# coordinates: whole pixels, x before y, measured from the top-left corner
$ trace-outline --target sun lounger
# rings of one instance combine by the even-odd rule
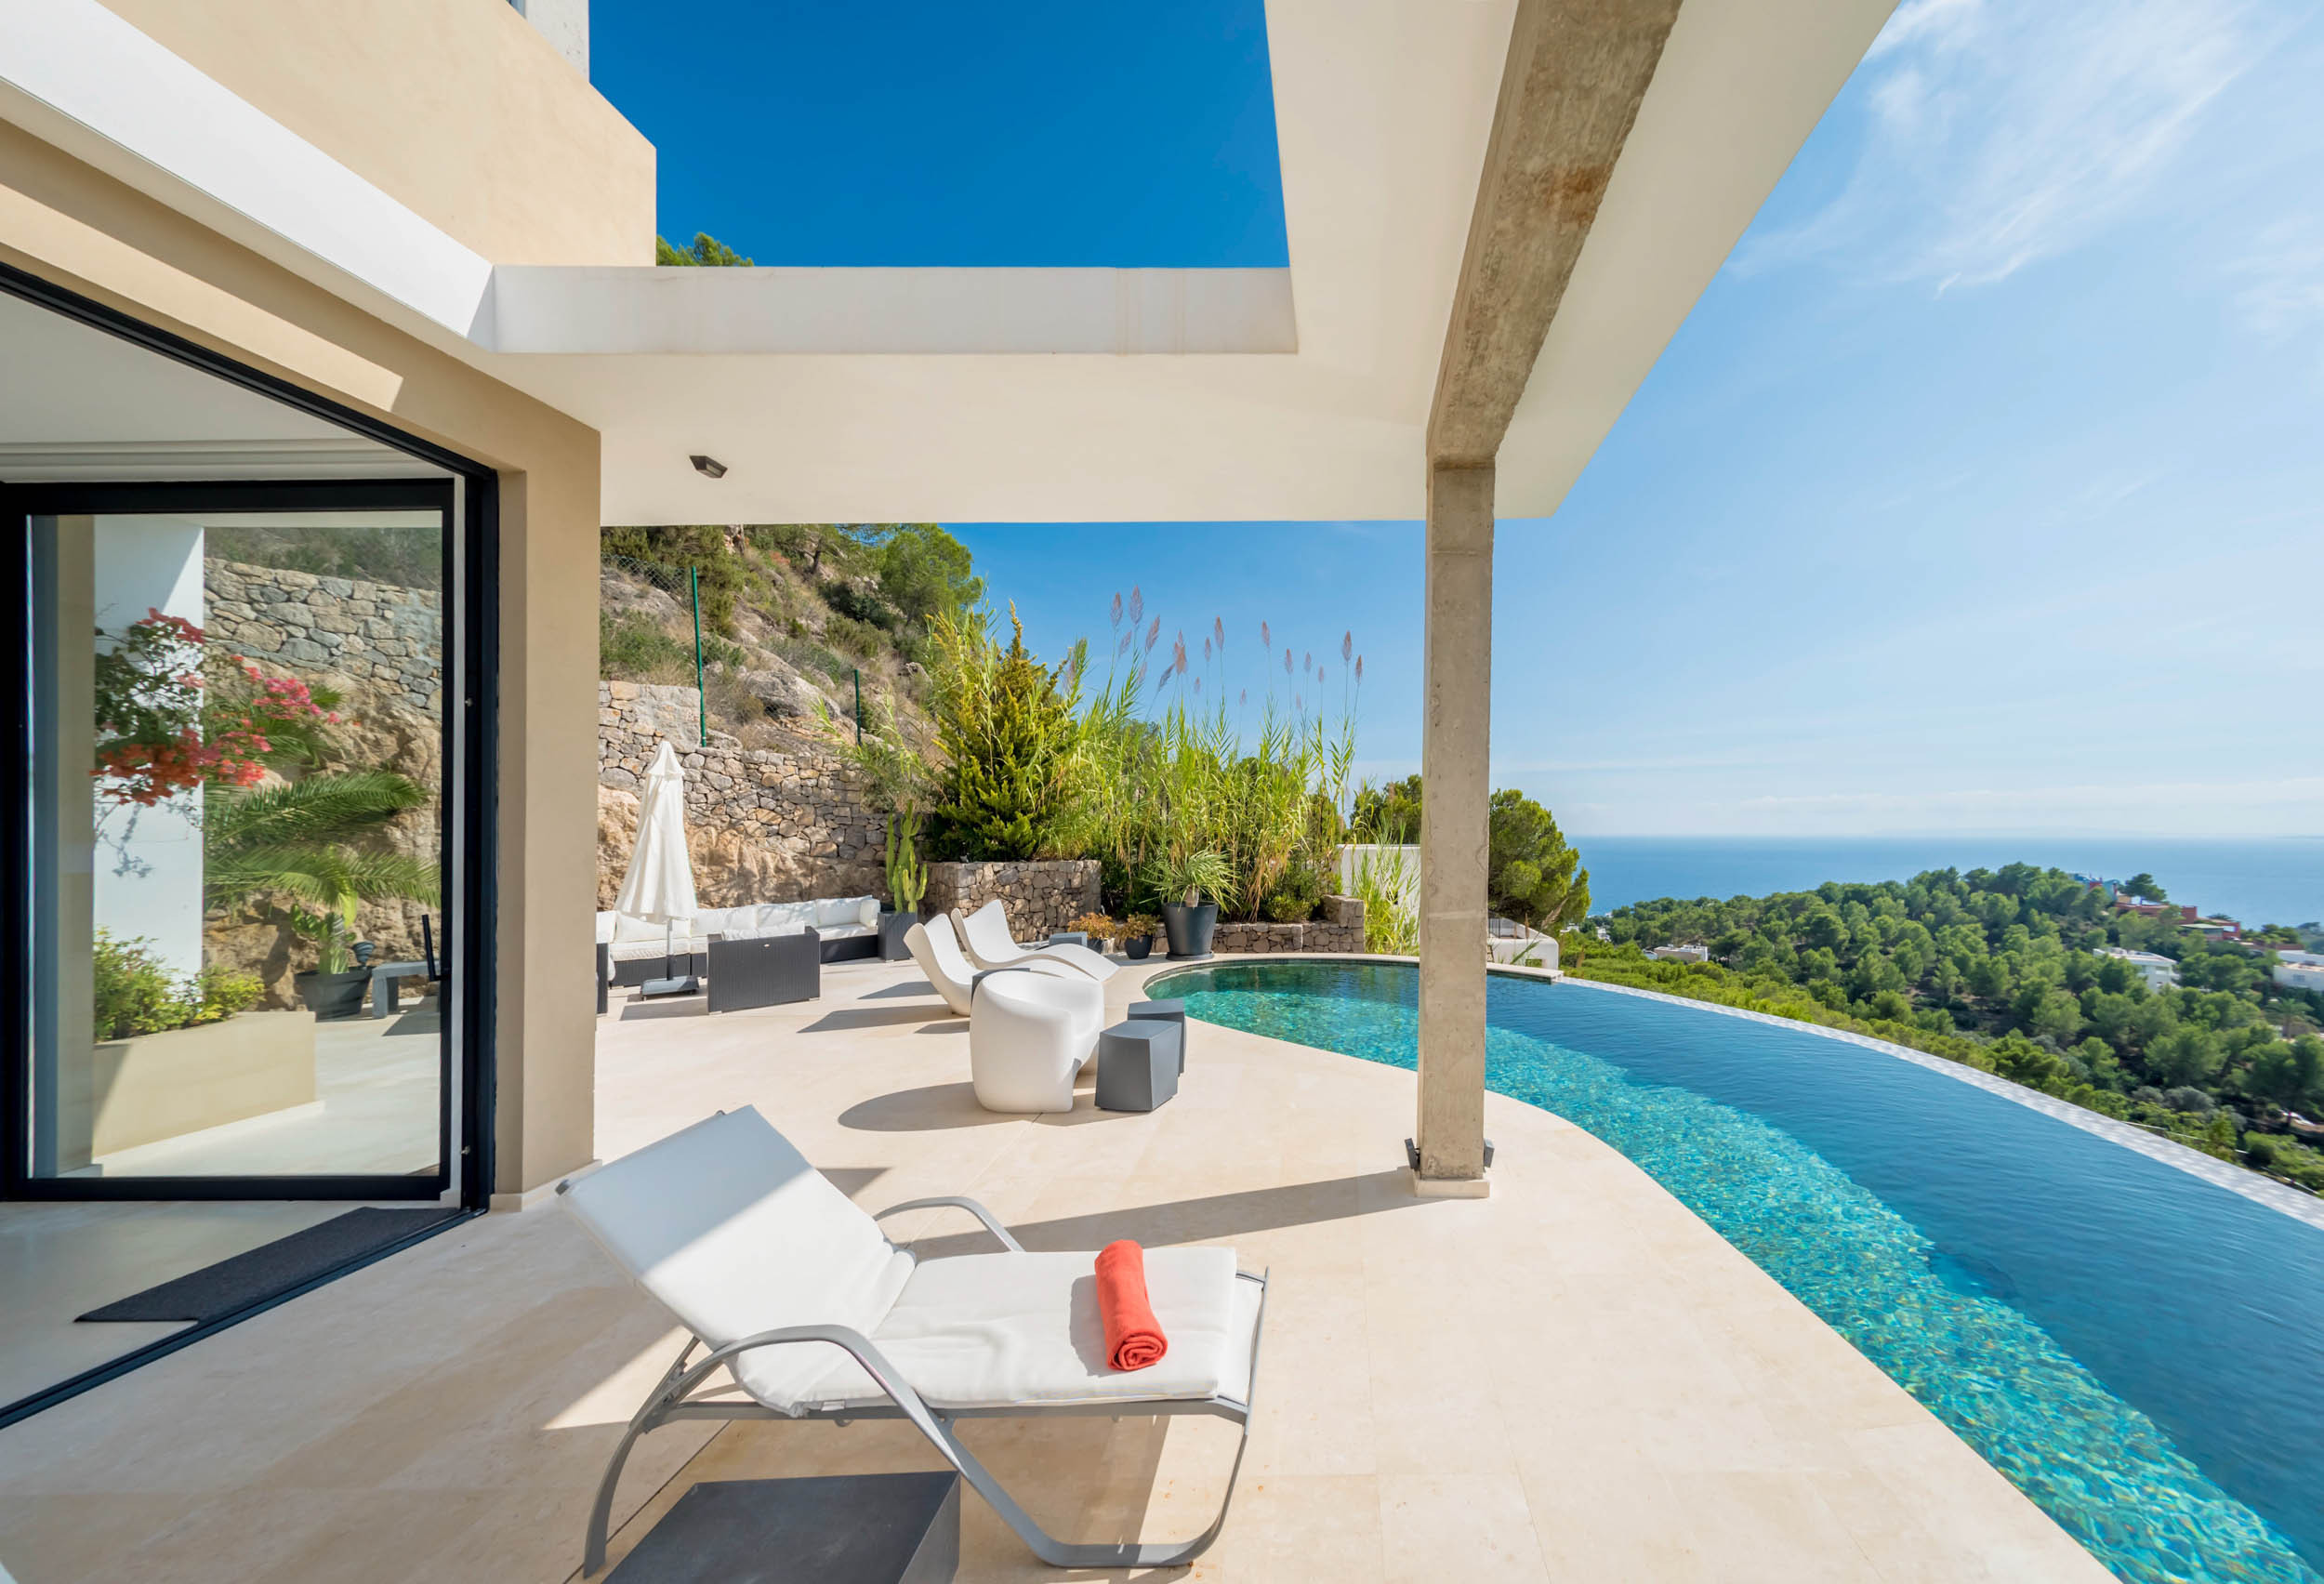
[[[1248,1438],[1266,1290],[1265,1278],[1238,1273],[1233,1250],[1208,1247],[1151,1248],[1144,1256],[1153,1309],[1169,1339],[1168,1355],[1154,1367],[1126,1374],[1107,1367],[1090,1253],[1027,1253],[984,1206],[957,1196],[912,1200],[879,1214],[947,1206],[968,1211],[997,1237],[1006,1252],[920,1261],[894,1244],[752,1108],[720,1114],[560,1187],[560,1198],[610,1256],[692,1332],[689,1342],[630,1422],[606,1470],[588,1521],[584,1572],[602,1568],[614,1487],[629,1449],[643,1432],[679,1419],[904,1419],[913,1424],[1045,1564],[1069,1569],[1182,1566],[1208,1548],[1221,1529]],[[1220,1512],[1198,1537],[1177,1544],[1065,1542],[1041,1529],[960,1441],[953,1426],[965,1418],[1182,1414],[1221,1417],[1243,1427]],[[741,1397],[710,1379],[724,1367],[741,1386]]]
[[[1024,966],[1036,962],[1062,963],[1082,972],[1102,984],[1120,970],[1098,953],[1066,941],[1035,947],[1023,946],[1010,936],[1005,909],[997,899],[965,917],[956,909],[952,916],[968,957],[978,968],[989,970]]]
[[[973,986],[983,972],[964,956],[948,917],[940,914],[905,931],[906,947],[925,975],[956,1014],[971,1015]],[[1089,976],[1061,962],[1027,962],[1023,967],[1041,972],[1088,981]]]

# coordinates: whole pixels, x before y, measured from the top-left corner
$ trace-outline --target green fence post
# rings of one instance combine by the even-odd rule
[[[708,734],[706,723],[706,691],[705,687],[698,567],[691,564],[688,569],[696,654],[699,746],[708,746]]]
[[[855,735],[856,741],[860,746],[863,734],[863,718],[860,668],[852,668],[854,693]]]

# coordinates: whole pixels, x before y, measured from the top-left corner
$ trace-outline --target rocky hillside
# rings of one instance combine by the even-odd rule
[[[601,679],[691,687],[696,678],[692,576],[700,590],[708,729],[744,748],[788,749],[799,741],[852,729],[859,680],[865,729],[884,732],[891,722],[914,742],[925,742],[931,729],[922,706],[926,623],[939,601],[973,587],[965,549],[932,525],[802,525],[605,530],[601,574]]]

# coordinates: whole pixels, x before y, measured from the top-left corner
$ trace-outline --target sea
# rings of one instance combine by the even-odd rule
[[[2324,837],[2198,839],[2041,835],[1819,838],[1682,837],[1572,837],[1589,874],[1593,913],[1662,897],[1723,899],[1813,889],[1826,881],[1905,880],[1926,869],[1993,867],[2018,861],[2118,881],[2142,872],[2150,874],[2172,900],[2255,927],[2270,923],[2296,925],[2324,920]]]

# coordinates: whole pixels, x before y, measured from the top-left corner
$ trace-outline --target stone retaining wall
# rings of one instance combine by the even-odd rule
[[[1322,918],[1289,924],[1271,922],[1221,922],[1214,932],[1212,947],[1216,954],[1274,952],[1356,953],[1364,950],[1365,904],[1361,899],[1345,896],[1327,896]]]
[[[788,749],[745,749],[732,737],[713,732],[710,746],[701,746],[697,691],[690,687],[601,681],[599,727],[600,907],[611,907],[633,846],[643,776],[661,741],[669,740],[687,770],[686,815],[698,898],[706,907],[867,894],[885,897],[885,819],[867,805],[861,781],[838,753],[810,738],[798,738]]]
[[[1096,860],[1056,860],[1050,861],[934,863],[928,865],[928,883],[920,909],[924,917],[956,907],[966,914],[997,898],[1003,903],[1014,939],[1037,942],[1052,931],[1064,930],[1076,917],[1099,910],[1102,865]]]
[[[441,598],[439,592],[205,558],[203,619],[209,636],[271,668],[330,677],[349,684],[350,701],[385,700],[415,712],[441,715],[443,652]]]

